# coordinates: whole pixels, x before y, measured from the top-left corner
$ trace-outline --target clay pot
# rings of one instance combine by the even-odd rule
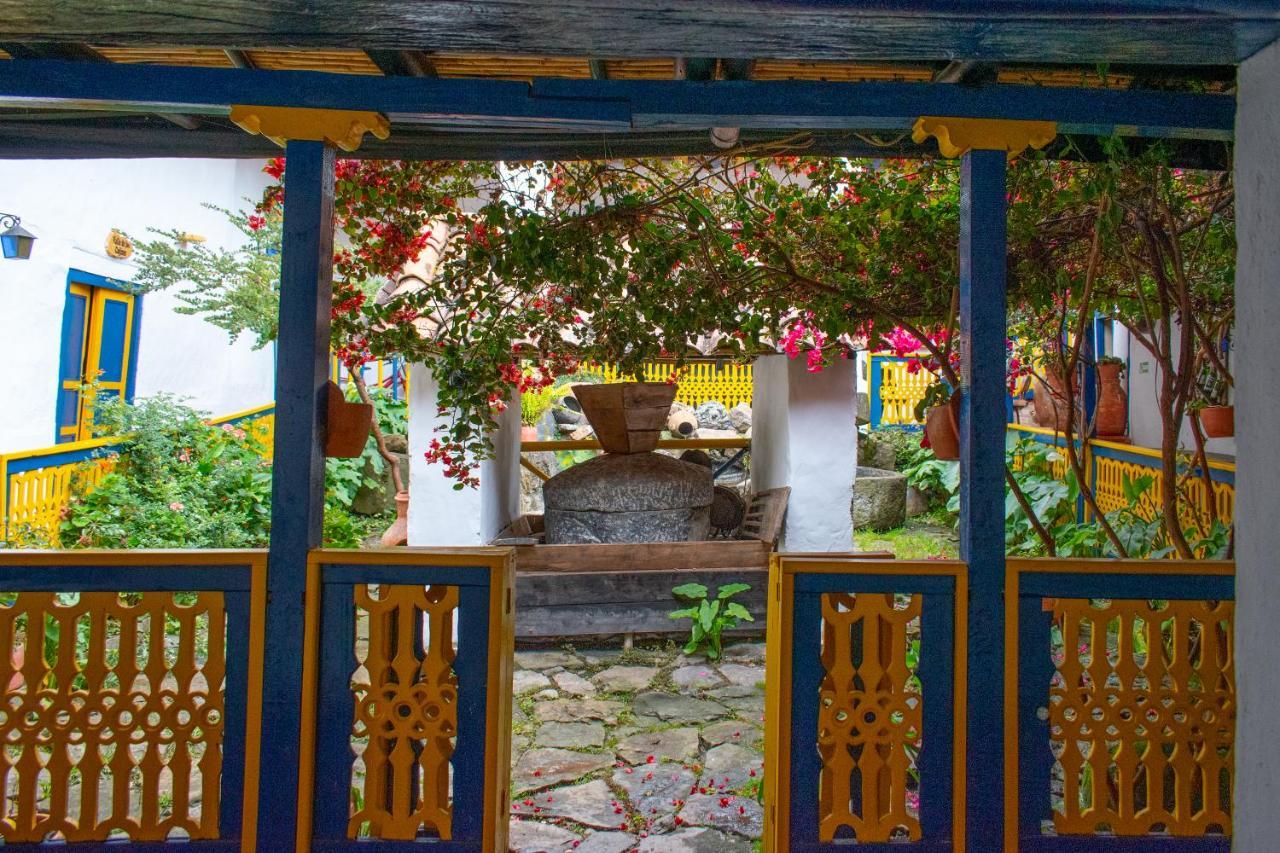
[[[538,436],[537,427],[534,425],[521,425],[520,438],[522,442],[533,442],[538,440]]]
[[[677,389],[676,384],[637,382],[573,386],[574,394],[605,451],[609,453],[628,454],[655,451],[662,430],[665,426]]]
[[[365,403],[347,401],[341,389],[331,381],[328,385],[328,408],[325,439],[325,457],[350,458],[361,456],[372,428],[373,406]]]
[[[1234,436],[1234,406],[1213,406],[1202,409],[1199,414],[1204,433],[1209,438],[1221,438]]]
[[[409,502],[409,495],[407,491],[397,492],[394,499],[396,508],[396,518],[392,525],[384,532],[380,540],[381,547],[395,547],[407,544],[407,514]]]
[[[930,408],[926,415],[925,432],[930,448],[939,460],[959,460],[958,410],[959,396],[954,394],[947,404]]]
[[[1067,420],[1067,404],[1065,392],[1065,382],[1055,369],[1046,370],[1044,382],[1036,378],[1033,402],[1036,421],[1039,426],[1062,432],[1066,432]]]
[[[1127,395],[1120,380],[1123,365],[1109,362],[1097,364],[1098,386],[1098,398],[1095,417],[1096,433],[1100,438],[1125,436],[1127,421]]]

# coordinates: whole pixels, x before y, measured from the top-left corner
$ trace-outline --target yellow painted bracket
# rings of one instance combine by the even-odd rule
[[[1011,160],[1028,148],[1041,149],[1057,136],[1057,123],[1052,121],[1028,121],[922,116],[915,123],[912,137],[915,142],[921,143],[931,136],[937,139],[940,152],[944,157],[959,157],[972,150],[1004,150]]]
[[[365,133],[371,133],[379,139],[387,139],[390,133],[390,123],[386,116],[378,112],[247,105],[234,105],[230,112],[230,120],[249,133],[262,135],[283,147],[288,140],[306,140],[327,142],[345,151],[354,151],[362,144]]]

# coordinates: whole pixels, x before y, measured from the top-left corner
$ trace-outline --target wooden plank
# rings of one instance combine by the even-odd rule
[[[106,45],[210,45],[219,47],[420,48],[424,44],[441,53],[506,53],[582,57],[586,45],[594,55],[620,57],[723,56],[749,58],[900,60],[911,58],[967,57],[984,60],[1075,63],[1116,62],[1208,64],[1235,63],[1276,38],[1276,6],[1268,0],[1040,0],[994,5],[988,0],[953,0],[941,8],[935,0],[885,0],[873,3],[834,3],[821,0],[713,0],[655,5],[649,0],[569,0],[557,3],[530,3],[525,0],[438,0],[430,3],[376,0],[222,0],[215,4],[186,2],[158,5],[151,0],[62,0],[56,3],[0,0],[7,39],[85,41]]]
[[[516,551],[517,572],[581,572],[585,570],[638,572],[670,570],[731,568],[749,566],[766,568],[771,547],[759,540],[713,540],[704,542],[634,543],[579,545],[557,545],[517,546]]]
[[[670,590],[677,585],[690,582],[703,583],[713,592],[724,583],[745,582],[752,588],[736,597],[757,620],[744,628],[745,632],[758,633],[763,630],[767,595],[767,570],[755,567],[705,571],[659,571],[643,572],[519,574],[517,578],[516,609],[516,633],[520,639],[534,639],[631,633],[683,635],[688,632],[688,622],[669,619],[667,614],[681,606]]]

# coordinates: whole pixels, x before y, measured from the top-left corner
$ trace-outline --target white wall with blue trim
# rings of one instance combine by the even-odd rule
[[[203,207],[204,202],[235,210],[259,195],[268,178],[261,173],[262,161],[244,160],[137,160],[0,161],[0,210],[21,216],[23,226],[38,236],[31,260],[0,260],[0,350],[5,356],[0,374],[0,453],[53,445],[63,318],[71,270],[124,282],[132,280],[137,268],[129,261],[110,258],[105,250],[109,233],[115,228],[138,240],[150,238],[147,228],[176,229],[206,237],[209,245],[234,245],[241,237],[220,212]],[[190,397],[194,406],[221,415],[272,401],[273,348],[254,351],[247,336],[232,344],[225,333],[200,318],[175,313],[176,300],[169,292],[144,295],[137,333],[133,389],[136,397],[166,391]]]

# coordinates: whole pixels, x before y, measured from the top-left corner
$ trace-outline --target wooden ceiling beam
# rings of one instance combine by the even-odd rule
[[[962,57],[1005,63],[1048,63],[1236,64],[1280,37],[1280,7],[1272,0],[947,0],[883,0],[861,3],[820,0],[702,0],[696,3],[655,3],[651,0],[563,0],[554,4],[519,0],[274,0],[265,14],[261,0],[175,1],[161,4],[151,0],[0,0],[6,37],[14,41],[60,41],[118,46],[187,46],[260,48],[401,49],[427,45],[439,53],[577,57],[587,54],[625,58],[666,58],[677,52],[687,56],[780,57],[818,61],[930,61],[940,57]]]
[[[224,53],[233,66],[240,69],[254,69],[258,67],[246,51],[228,48],[224,49]]]
[[[7,43],[1,46],[14,60],[54,60],[100,64],[112,64],[109,59],[88,45],[77,43],[52,43]],[[173,112],[164,112],[156,115],[185,130],[196,130],[200,125],[199,120],[189,115]]]
[[[385,76],[395,76],[429,78],[435,78],[439,76],[436,68],[424,52],[411,50],[377,50],[371,49],[364,52]]]
[[[934,74],[933,82],[974,86],[997,82],[999,67],[997,63],[984,62],[973,60],[956,60],[949,63]]]

